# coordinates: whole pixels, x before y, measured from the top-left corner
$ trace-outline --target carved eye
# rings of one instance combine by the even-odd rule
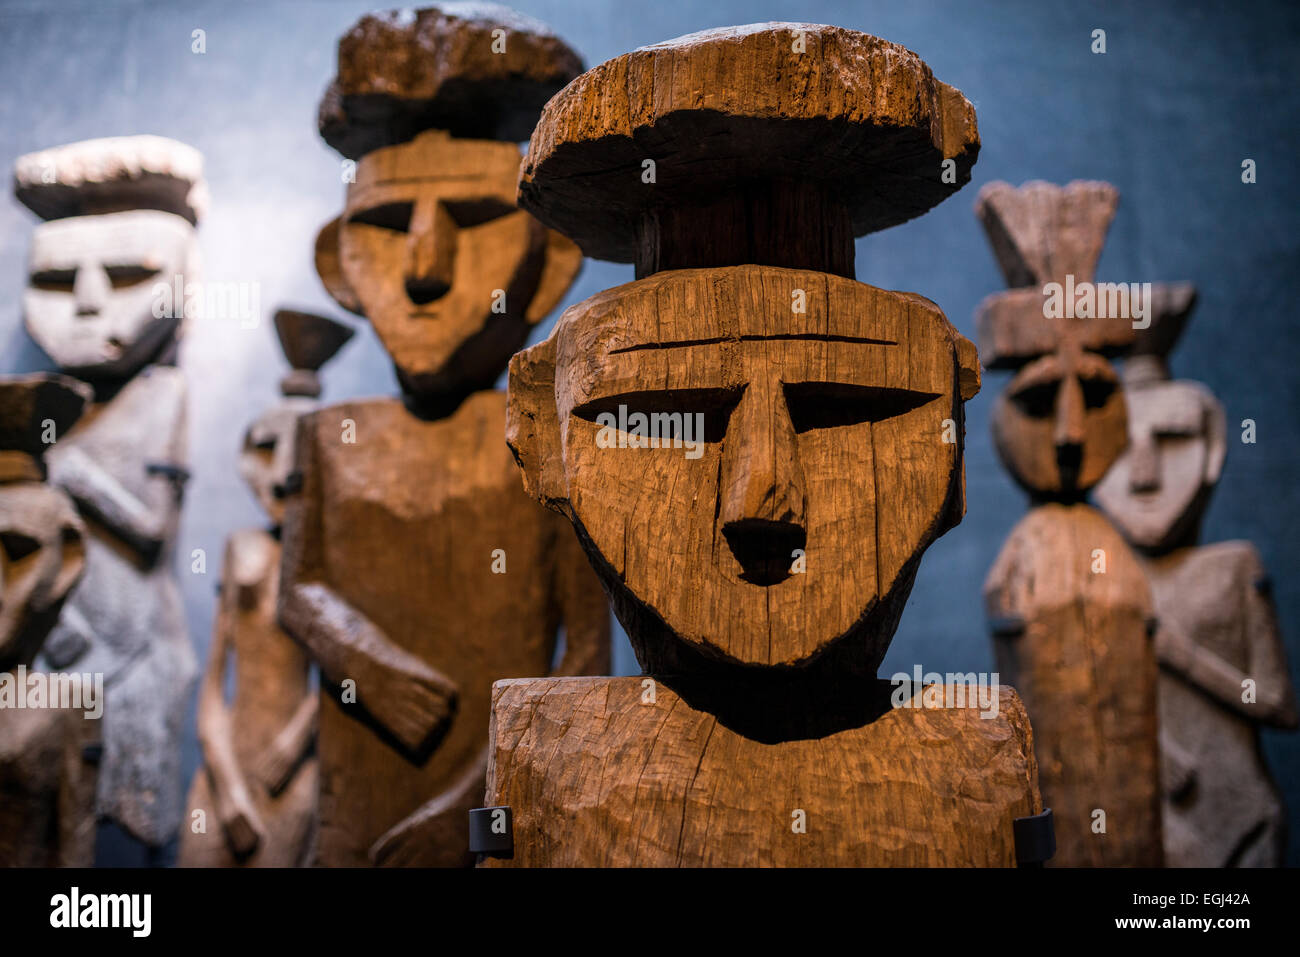
[[[1117,388],[1114,382],[1101,378],[1096,379],[1085,379],[1080,382],[1086,407],[1094,409],[1103,407]]]
[[[516,212],[518,208],[493,197],[481,198],[481,199],[449,201],[442,204],[459,228],[469,228],[487,223]]]
[[[691,438],[707,442],[720,442],[725,435],[729,418],[743,393],[742,389],[690,389],[632,392],[590,400],[573,410],[574,415],[599,425],[608,424],[610,420],[598,421],[601,415],[612,415],[615,425],[627,423],[630,416],[639,413],[647,417],[646,428],[654,428],[661,438],[685,437],[686,416],[702,415],[703,436],[696,431],[695,420],[689,425]]]
[[[796,432],[801,433],[817,429],[833,428],[869,422],[878,422],[912,411],[940,396],[935,393],[926,393],[894,388],[861,386],[843,383],[823,382],[789,383],[784,385],[785,400]]]
[[[413,211],[413,202],[395,202],[380,205],[356,212],[348,218],[349,224],[367,225],[401,233],[408,232]]]
[[[46,270],[32,274],[30,278],[30,285],[38,289],[55,292],[71,292],[74,287],[77,271],[75,268],[64,270]]]
[[[3,550],[6,557],[11,563],[16,563],[39,550],[40,542],[28,535],[14,531],[0,532],[0,546]]]
[[[1032,418],[1049,418],[1054,414],[1056,399],[1059,388],[1059,382],[1047,382],[1030,385],[1015,392],[1012,396],[1013,401],[1023,414]]]
[[[120,264],[106,267],[106,272],[113,288],[118,289],[127,288],[147,281],[157,276],[161,270],[138,264]]]

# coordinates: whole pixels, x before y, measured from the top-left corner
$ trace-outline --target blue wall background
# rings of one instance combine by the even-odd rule
[[[708,27],[771,20],[831,23],[879,35],[913,49],[976,105],[983,145],[970,187],[925,217],[857,242],[859,280],[928,295],[970,337],[976,302],[1003,284],[971,207],[984,182],[1094,178],[1114,182],[1123,196],[1097,275],[1108,280],[1193,280],[1201,302],[1173,360],[1176,375],[1206,382],[1226,405],[1229,422],[1257,421],[1257,445],[1233,444],[1205,526],[1205,541],[1245,537],[1257,543],[1273,576],[1294,679],[1300,663],[1300,589],[1296,588],[1300,379],[1294,372],[1300,334],[1292,309],[1300,297],[1300,188],[1295,169],[1300,103],[1292,91],[1300,36],[1300,8],[1291,4],[1055,2],[770,2],[666,0],[645,4],[603,0],[517,0],[511,5],[548,23],[593,65],[630,49]],[[0,10],[0,170],[22,153],[83,138],[148,132],[177,138],[203,151],[214,204],[200,231],[207,278],[259,283],[263,322],[251,330],[232,322],[196,323],[188,332],[182,360],[191,384],[190,428],[193,470],[177,554],[203,547],[211,560],[205,577],[180,564],[192,639],[204,659],[222,544],[230,530],[263,521],[234,467],[246,421],[276,399],[282,361],[268,317],[276,306],[289,303],[339,316],[314,276],[310,254],[316,229],[342,207],[339,159],[315,134],[315,106],[333,70],[337,37],[374,3],[351,0],[218,0],[172,4],[159,0],[4,0]],[[884,670],[992,670],[980,592],[983,576],[1026,504],[997,462],[988,433],[988,412],[1005,379],[993,374],[968,409],[968,518],[929,551]],[[6,192],[0,196],[0,372],[50,367],[21,328],[20,298],[34,217]],[[391,366],[370,329],[364,328],[326,372],[325,400],[396,392]],[[1264,747],[1291,808],[1290,864],[1300,864],[1300,736],[1265,732]],[[631,266],[589,262],[564,306],[632,278]],[[191,713],[185,748],[187,781],[199,761]],[[637,671],[622,635],[614,658],[619,674]],[[1245,157],[1257,161],[1258,183],[1243,186],[1239,170]],[[1107,53],[1089,52],[1095,28],[1106,30]],[[206,30],[206,54],[191,52],[192,30]]]

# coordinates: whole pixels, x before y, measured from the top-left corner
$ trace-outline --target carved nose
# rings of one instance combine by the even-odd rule
[[[1083,445],[1085,438],[1085,413],[1084,396],[1080,382],[1073,375],[1061,379],[1056,398],[1054,436],[1057,466],[1063,490],[1071,490],[1077,487],[1083,454]]]
[[[437,202],[417,204],[409,227],[405,281],[405,291],[411,302],[417,305],[425,305],[447,295],[454,279],[457,248],[457,225],[445,206]]]
[[[1061,380],[1057,392],[1055,410],[1054,441],[1058,447],[1074,445],[1082,445],[1085,435],[1085,405],[1082,387],[1078,379],[1073,376],[1066,376]]]
[[[78,267],[74,280],[73,293],[77,316],[91,316],[99,314],[107,300],[111,284],[105,270],[97,264],[88,264]]]
[[[1130,488],[1133,493],[1153,492],[1158,490],[1160,486],[1159,463],[1158,451],[1154,442],[1149,439],[1132,441],[1129,451],[1129,466]]]
[[[795,558],[793,552],[806,546],[804,477],[799,457],[797,438],[779,383],[750,383],[729,420],[723,450],[719,493],[722,498],[718,512],[721,532],[733,556],[742,567],[742,579],[765,587],[787,579]]]

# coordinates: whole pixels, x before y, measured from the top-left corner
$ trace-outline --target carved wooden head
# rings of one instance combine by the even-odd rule
[[[350,183],[344,215],[324,228],[317,240],[316,266],[327,289],[341,305],[368,318],[396,364],[404,386],[417,394],[438,394],[490,386],[527,337],[530,328],[557,304],[581,267],[581,254],[576,246],[513,205],[520,151],[513,143],[455,139],[442,131],[427,131],[411,142],[371,152],[358,163],[355,183]]]
[[[284,498],[293,491],[291,484],[294,466],[296,426],[299,417],[316,409],[316,403],[310,399],[299,397],[288,397],[258,417],[247,429],[239,459],[239,472],[275,525],[281,524],[284,512]]]
[[[159,307],[158,283],[173,289],[176,277],[193,276],[196,247],[195,230],[186,220],[169,212],[141,210],[56,220],[37,226],[33,237],[23,304],[26,326],[34,341],[65,371],[86,378],[129,376],[139,369],[180,326],[179,310]]]
[[[1066,500],[1082,496],[1102,478],[1126,444],[1126,408],[1120,381],[1110,362],[1103,355],[1082,349],[1077,340],[1063,339],[1058,348],[1023,365],[996,400],[992,416],[994,444],[1004,465],[1020,485],[1037,497]]]
[[[922,551],[963,515],[962,403],[979,389],[976,351],[930,301],[811,271],[742,266],[667,272],[607,291],[565,311],[551,338],[512,359],[507,434],[533,496],[568,515],[614,600],[645,669],[656,670],[672,657],[666,646],[680,640],[705,657],[748,665],[800,665],[849,636],[862,642],[855,665],[871,675],[886,650]],[[791,294],[806,293],[807,315],[791,323]]]
[[[297,418],[316,409],[321,386],[317,373],[353,336],[353,329],[327,317],[292,309],[277,309],[273,318],[278,339],[292,370],[281,381],[282,401],[258,417],[247,429],[239,459],[239,471],[276,527],[283,519],[285,497],[293,491]]]
[[[208,205],[201,153],[184,144],[154,135],[89,140],[24,155],[15,162],[14,187],[17,198],[47,221],[33,235],[23,307],[28,333],[62,370],[86,378],[132,376],[180,327],[186,283],[197,277],[197,248],[194,227]],[[160,296],[159,284],[169,292]]]
[[[1127,392],[1129,445],[1096,489],[1097,502],[1130,542],[1143,550],[1158,551],[1182,539],[1184,531],[1197,526],[1219,477],[1226,453],[1225,413],[1221,404],[1203,385],[1186,380],[1156,384]]]
[[[961,188],[979,151],[974,109],[959,91],[938,81],[914,52],[863,33],[813,24],[766,23],[715,29],[640,48],[587,71],[547,103],[520,171],[519,204],[599,258],[635,262],[639,279],[570,307],[549,339],[511,360],[507,433],[531,494],[570,517],[646,672],[689,679],[693,703],[756,730],[767,689],[795,713],[849,712],[827,700],[836,686],[857,702],[887,650],[924,549],[963,515],[962,403],[979,389],[976,351],[929,300],[854,282],[853,237],[916,217]]]
[[[1140,333],[1124,369],[1128,416],[1128,446],[1095,490],[1098,503],[1130,542],[1143,550],[1157,552],[1192,540],[1212,492],[1219,479],[1226,454],[1226,416],[1222,405],[1206,386],[1193,381],[1171,380],[1166,360],[1195,303],[1195,289],[1188,283],[1156,286],[1150,327]]]
[[[985,185],[977,199],[976,211],[1011,290],[989,296],[978,308],[977,323],[981,355],[986,366],[1016,371],[996,402],[991,420],[995,445],[1005,466],[1019,484],[1037,498],[1069,501],[1083,496],[1100,480],[1126,446],[1125,405],[1120,380],[1109,360],[1123,353],[1134,340],[1134,300],[1126,284],[1108,284],[1104,289],[1093,282],[1096,265],[1118,202],[1118,192],[1109,184],[1081,180],[1063,186],[1037,181],[1015,188],[1000,182]]]
[[[70,498],[62,491],[45,483],[41,453],[71,427],[90,400],[89,387],[59,375],[0,376],[0,671],[31,663],[56,621],[62,604],[81,574],[84,566],[84,527]]]

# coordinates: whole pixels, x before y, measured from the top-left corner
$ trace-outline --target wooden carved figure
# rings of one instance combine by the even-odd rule
[[[1142,331],[1123,369],[1130,445],[1096,489],[1097,501],[1128,541],[1141,552],[1153,592],[1158,625],[1154,644],[1160,667],[1158,688],[1165,861],[1173,867],[1281,866],[1284,850],[1285,810],[1260,748],[1259,727],[1297,728],[1296,701],[1265,569],[1255,546],[1243,540],[1197,545],[1201,520],[1220,475],[1227,448],[1224,407],[1202,383],[1171,379],[1166,360],[1196,301],[1191,284],[1171,285],[1154,304],[1151,326]]]
[[[321,389],[317,371],[353,336],[351,328],[321,316],[283,308],[275,313],[275,328],[292,370],[280,383],[283,400],[249,425],[240,459],[240,471],[271,520],[268,528],[240,530],[228,539],[208,665],[200,687],[197,727],[206,765],[195,774],[187,802],[190,818],[183,833],[178,862],[182,866],[299,866],[309,863],[318,789],[318,764],[313,754],[319,697],[310,686],[310,664],[302,649],[283,632],[276,619],[281,557],[280,535],[285,496],[291,493],[297,419],[316,408]],[[227,703],[224,689],[231,657],[236,681],[233,700]]]
[[[67,596],[81,576],[85,562],[85,527],[68,495],[47,482],[43,456],[83,412],[92,395],[88,387],[64,375],[36,374],[23,376],[0,376],[0,866],[88,866],[93,862],[95,825],[95,753],[99,744],[103,689],[88,675],[53,675],[31,670],[38,651],[52,629]]]
[[[71,495],[87,524],[85,574],[65,606],[43,654],[49,668],[102,674],[106,687],[102,762],[99,769],[98,814],[122,827],[155,861],[175,837],[183,811],[180,772],[180,741],[186,705],[197,668],[172,567],[172,547],[185,475],[185,383],[174,359],[189,284],[196,279],[195,224],[207,204],[200,153],[183,144],[151,135],[85,141],[18,158],[14,189],[19,200],[48,221],[35,229],[23,305],[27,331],[63,371],[92,384],[96,400],[72,432],[47,454],[50,480]]]
[[[1156,668],[1150,633],[1153,616],[1149,589],[1139,561],[1106,519],[1083,500],[1125,446],[1125,404],[1120,382],[1108,360],[1133,342],[1134,313],[1151,304],[1127,285],[1095,286],[1094,272],[1118,199],[1117,190],[1105,183],[1075,182],[1063,187],[1035,181],[1017,189],[1000,182],[983,188],[975,206],[1011,290],[990,296],[980,305],[976,323],[985,366],[1017,370],[993,410],[993,436],[1002,462],[1030,496],[1034,507],[1012,530],[986,580],[984,590],[1001,675],[1019,690],[1033,722],[1043,800],[1055,816],[1059,865],[1158,866],[1161,860],[1155,689]]]
[[[579,249],[513,206],[519,156],[517,111],[540,103],[581,68],[576,56],[543,26],[501,8],[474,5],[363,17],[340,41],[338,74],[320,114],[323,135],[357,160],[344,214],[321,232],[316,251],[320,277],[337,302],[367,318],[395,362],[402,398],[349,401],[301,418],[296,447],[300,490],[286,499],[279,621],[318,663],[323,678],[319,720],[320,802],[317,862],[327,865],[469,865],[466,813],[483,799],[491,684],[497,678],[556,670],[562,674],[598,673],[608,667],[609,606],[569,527],[525,495],[505,441],[505,395],[491,387],[533,326],[558,303],[582,264]],[[563,658],[554,663],[560,627],[564,628]]]
[[[586,72],[549,102],[533,135],[519,185],[519,205],[575,239],[589,256],[635,262],[638,278],[569,308],[550,337],[511,360],[508,436],[530,493],[571,520],[638,654],[644,677],[506,680],[495,685],[488,804],[512,808],[514,857],[491,862],[521,866],[1008,865],[1016,862],[1012,821],[1040,811],[1029,723],[1014,691],[994,688],[984,711],[942,684],[902,695],[876,678],[926,547],[964,515],[963,405],[980,387],[977,353],[930,300],[855,282],[853,237],[918,216],[967,182],[979,145],[973,107],[957,90],[938,81],[914,52],[871,36],[826,25],[769,23],[707,31],[636,50]]]

